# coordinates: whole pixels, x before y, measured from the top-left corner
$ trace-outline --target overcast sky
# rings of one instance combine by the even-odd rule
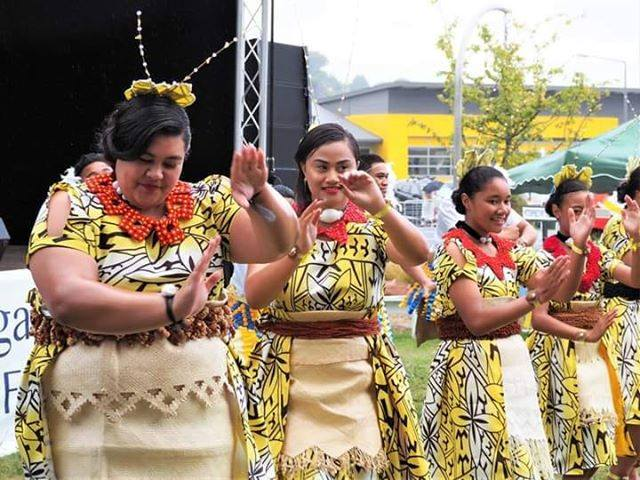
[[[623,82],[623,63],[587,58],[575,58],[576,53],[614,58],[626,61],[628,87],[640,87],[640,0],[506,0],[502,2],[491,2],[479,0],[394,0],[275,0],[275,39],[279,42],[306,46],[311,50],[320,52],[329,59],[328,70],[341,81],[350,80],[357,74],[364,74],[370,85],[402,79],[414,81],[439,81],[437,73],[445,67],[443,55],[434,46],[446,23],[458,18],[461,25],[466,25],[482,7],[499,4],[511,8],[515,21],[532,26],[549,17],[554,18],[551,28],[559,32],[558,39],[548,56],[548,65],[564,65],[568,73],[583,71],[593,83],[622,88]],[[483,19],[499,34],[503,31],[503,15],[495,12],[484,15]],[[538,31],[538,39],[548,35],[547,29]],[[566,79],[558,78],[553,84],[566,84]],[[568,27],[564,23],[565,18],[571,18],[572,22]]]

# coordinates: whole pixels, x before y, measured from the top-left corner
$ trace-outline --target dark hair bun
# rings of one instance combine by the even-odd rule
[[[463,215],[467,213],[461,199],[461,195],[464,193],[471,197],[484,188],[487,183],[496,178],[500,178],[506,181],[505,177],[500,171],[493,167],[489,166],[478,166],[473,168],[462,177],[459,184],[458,189],[453,192],[451,197],[454,205],[457,212]]]
[[[451,198],[456,211],[457,212],[462,215],[466,214],[465,213],[465,208],[462,202],[461,198],[462,192],[459,190],[461,189],[457,189],[451,193]]]
[[[628,195],[629,185],[629,181],[625,180],[616,188],[618,202],[623,203],[626,195]]]
[[[626,195],[630,196],[632,198],[636,197],[636,192],[640,191],[640,166],[632,171],[628,178],[619,185],[617,189],[617,195],[618,201],[622,203]]]
[[[549,197],[544,207],[546,214],[550,217],[554,217],[552,206],[559,203],[556,199],[556,194],[554,191]]]

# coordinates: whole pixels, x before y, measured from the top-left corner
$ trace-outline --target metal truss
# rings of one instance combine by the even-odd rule
[[[268,96],[267,85],[269,60],[268,55],[271,24],[271,0],[237,0],[237,26],[236,79],[234,145],[236,150],[244,144],[251,143],[267,151],[267,130]]]

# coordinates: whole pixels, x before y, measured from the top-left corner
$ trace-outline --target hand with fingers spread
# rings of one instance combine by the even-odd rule
[[[241,207],[246,209],[250,207],[250,200],[260,193],[267,186],[268,172],[264,151],[257,149],[252,145],[246,145],[234,153],[231,168],[230,176],[233,198]]]
[[[633,200],[630,196],[626,195],[624,201],[625,199],[626,208],[622,212],[623,224],[625,231],[631,240],[635,242],[640,242],[640,208],[635,200]]]
[[[321,212],[324,204],[323,200],[316,199],[307,207],[299,218],[299,236],[295,246],[300,254],[304,254],[311,250],[317,237],[317,228]]]
[[[223,276],[222,269],[218,269],[213,273],[207,277],[206,272],[211,261],[220,244],[221,240],[221,236],[217,236],[209,242],[209,243],[201,258],[197,263],[195,267],[180,290],[176,293],[173,306],[176,318],[183,319],[187,316],[198,312],[203,308],[208,298],[210,291]]]
[[[599,341],[607,330],[613,323],[617,317],[617,313],[615,309],[605,313],[600,317],[591,330],[588,330],[585,337],[585,341],[588,342],[594,343]]]
[[[577,220],[573,211],[574,210],[569,210],[570,235],[575,245],[580,248],[585,248],[594,224],[596,215],[594,202],[591,193],[587,197],[585,207]]]
[[[569,260],[568,256],[560,256],[562,257],[557,257],[549,267],[541,271],[541,273],[537,280],[537,285],[535,289],[536,294],[536,298],[539,302],[544,303],[552,299],[569,275]]]
[[[373,214],[377,213],[385,207],[385,200],[379,188],[372,177],[364,171],[351,171],[338,176],[346,197],[361,208]]]

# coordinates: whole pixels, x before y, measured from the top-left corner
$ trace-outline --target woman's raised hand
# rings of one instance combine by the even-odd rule
[[[218,269],[213,273],[207,277],[206,275],[207,269],[211,261],[221,242],[221,237],[218,235],[210,241],[201,258],[198,262],[182,287],[175,295],[173,306],[176,318],[183,319],[187,316],[198,312],[204,307],[212,288],[222,279],[223,273],[222,269]]]
[[[541,272],[536,281],[537,285],[535,289],[536,294],[536,298],[539,302],[544,303],[552,299],[554,294],[555,294],[560,290],[560,286],[565,282],[569,274],[569,260],[568,256],[562,256],[555,259],[552,264]]]
[[[624,199],[627,207],[622,212],[623,224],[626,234],[635,242],[640,241],[640,208],[637,202],[627,195],[626,195]]]
[[[351,171],[344,174],[339,175],[339,179],[346,197],[361,208],[366,210],[372,214],[376,214],[385,207],[385,200],[381,191],[371,176],[363,171]]]
[[[569,213],[570,235],[573,240],[575,245],[581,248],[585,247],[591,233],[595,220],[595,207],[592,195],[588,194],[586,201],[586,204],[578,219],[575,218],[575,213],[570,208]]]
[[[312,248],[317,236],[317,228],[324,201],[322,200],[316,199],[307,207],[299,218],[299,237],[296,243],[296,247],[301,254],[307,253]]]
[[[245,209],[250,207],[250,201],[254,196],[259,194],[267,185],[268,173],[264,151],[257,149],[252,145],[247,145],[242,147],[239,151],[234,152],[231,167],[231,172],[230,177],[233,197],[238,204]]]
[[[609,311],[600,317],[592,329],[587,331],[587,333],[585,337],[585,341],[593,343],[599,341],[606,331],[612,324],[615,320],[617,316],[617,313],[614,307],[614,310]]]

